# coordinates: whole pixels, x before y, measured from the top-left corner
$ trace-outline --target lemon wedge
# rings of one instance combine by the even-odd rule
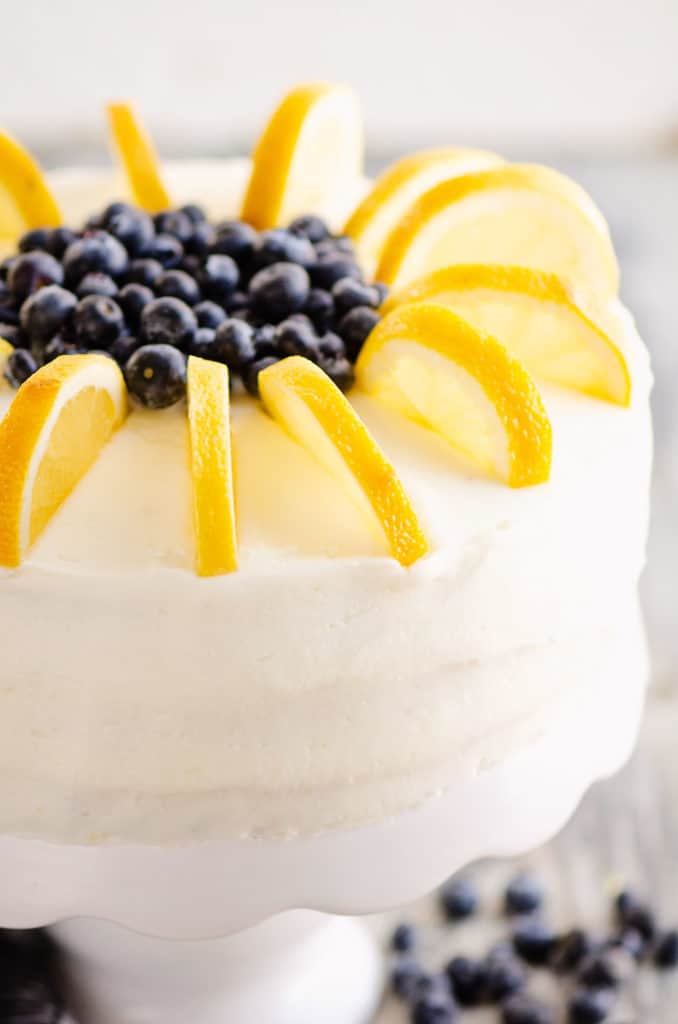
[[[260,230],[287,223],[297,215],[310,212],[327,215],[334,207],[337,197],[346,192],[362,173],[364,143],[360,103],[355,93],[346,86],[318,83],[299,86],[288,93],[272,115],[254,150],[252,171],[242,207],[242,217]]]
[[[545,482],[550,474],[552,430],[537,388],[527,370],[494,337],[478,330],[443,305],[421,303],[398,308],[382,320],[369,336],[356,364],[357,386],[443,436],[453,447],[485,473],[516,488]]]
[[[190,355],[187,370],[187,385],[191,475],[192,481],[197,573],[202,576],[215,576],[237,569],[237,544],[233,486],[230,422],[229,375],[226,366]]]
[[[158,159],[151,139],[131,105],[123,102],[108,103],[107,110],[113,142],[127,178],[130,191],[135,203],[152,214],[171,206],[171,199],[163,182]]]
[[[436,185],[412,204],[387,239],[376,274],[378,279],[399,288],[424,275],[445,266],[460,263],[485,263],[519,265],[557,273],[572,280],[598,296],[608,297],[617,293],[619,272],[606,223],[593,202],[581,188],[564,176],[548,168],[530,165],[507,165],[446,180]]]
[[[351,497],[378,520],[393,556],[402,566],[409,566],[427,552],[428,545],[411,503],[394,469],[348,400],[321,369],[303,357],[293,356],[264,369],[259,376],[260,393],[267,412],[343,484]]]
[[[523,267],[477,264],[450,266],[433,272],[388,297],[382,309],[384,315],[401,306],[422,301],[445,305],[477,327],[497,337],[535,376],[626,407],[631,398],[631,379],[624,355],[612,338],[595,321],[595,304],[579,295],[562,279],[554,274]]]
[[[450,146],[421,151],[407,156],[390,165],[375,181],[371,189],[358,205],[345,224],[344,232],[354,240],[363,268],[371,275],[375,270],[387,237],[411,205],[424,193],[443,180],[501,164],[501,158],[489,152],[463,147]]]
[[[0,237],[14,239],[29,229],[39,227],[54,227],[61,224],[61,214],[56,201],[38,165],[27,151],[7,133],[0,131]]]
[[[0,565],[13,568],[20,564],[27,550],[95,460],[103,447],[127,415],[126,389],[121,371],[113,360],[103,355],[87,354],[60,357],[42,367],[22,385],[0,426]]]

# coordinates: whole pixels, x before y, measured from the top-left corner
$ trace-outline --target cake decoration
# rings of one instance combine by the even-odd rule
[[[108,104],[107,110],[113,142],[125,172],[131,194],[138,206],[154,214],[172,207],[171,198],[163,182],[159,164],[150,135],[146,132],[132,105],[122,102]]]

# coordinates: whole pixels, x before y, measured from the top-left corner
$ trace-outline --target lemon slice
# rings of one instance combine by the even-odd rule
[[[450,266],[433,272],[390,296],[382,308],[384,314],[406,304],[425,301],[445,305],[477,327],[497,337],[534,375],[604,400],[627,406],[631,396],[631,379],[624,355],[614,341],[594,320],[595,313],[590,302],[578,296],[570,286],[557,275],[522,267],[475,264]]]
[[[15,140],[4,132],[0,132],[0,236],[13,239],[32,228],[41,227],[54,227],[61,224],[61,214],[56,201],[39,167],[27,151]]]
[[[482,471],[517,488],[547,481],[551,462],[551,426],[535,384],[527,370],[495,338],[476,329],[443,305],[421,303],[398,308],[382,320],[370,334],[356,364],[357,384],[364,390],[437,432]]]
[[[212,361],[192,356],[188,359],[187,382],[190,455],[198,575],[212,576],[234,571],[237,567],[237,545],[233,487],[230,424],[229,376],[227,367]]]
[[[573,182],[551,169],[529,165],[507,165],[447,180],[436,185],[413,204],[393,230],[386,241],[376,275],[381,280],[398,288],[443,266],[460,263],[485,263],[519,265],[553,272],[570,278],[594,293],[607,297],[616,293],[618,288],[618,267],[605,221],[587,194]]]
[[[340,481],[358,505],[377,517],[393,556],[404,566],[409,566],[428,551],[428,545],[409,499],[395,471],[348,400],[321,369],[303,357],[293,356],[270,366],[259,374],[259,387],[263,402],[270,415]]]
[[[152,141],[131,105],[121,102],[107,104],[107,109],[110,127],[114,145],[126,175],[131,194],[137,204],[148,212],[155,213],[171,206],[171,199],[162,180],[159,163]]]
[[[242,217],[260,230],[287,223],[301,213],[327,214],[333,210],[338,196],[344,194],[361,175],[364,149],[361,109],[358,98],[350,88],[339,85],[316,83],[300,86],[288,93],[272,115],[254,150],[252,171],[242,206]]]
[[[5,365],[9,356],[13,350],[13,346],[3,338],[0,338],[0,387],[2,387],[5,382],[4,376],[3,376]]]
[[[103,355],[90,354],[60,357],[42,367],[22,385],[0,426],[0,565],[14,567],[20,564],[26,552],[91,465],[126,415],[126,389],[121,371],[113,360]]]
[[[343,231],[354,240],[364,269],[371,275],[377,265],[387,237],[411,205],[424,193],[443,180],[501,164],[501,158],[489,152],[463,147],[444,147],[419,152],[406,156],[390,166],[377,178],[369,192],[358,205],[346,223]]]

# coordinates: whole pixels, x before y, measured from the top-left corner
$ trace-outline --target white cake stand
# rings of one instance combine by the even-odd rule
[[[591,782],[616,771],[631,752],[641,714],[643,693],[640,681],[634,693],[625,685],[610,713],[601,743],[602,714],[586,715],[566,723],[501,764],[449,788],[414,811],[368,827],[298,840],[253,840],[214,842],[183,847],[75,846],[8,837],[0,837],[0,875],[11,883],[0,887],[0,926],[21,928],[48,925],[63,950],[74,1015],[81,1024],[279,1024],[366,1024],[379,1001],[382,984],[381,960],[360,924],[346,915],[370,913],[409,902],[432,889],[456,869],[484,855],[514,855],[545,841],[562,826]]]

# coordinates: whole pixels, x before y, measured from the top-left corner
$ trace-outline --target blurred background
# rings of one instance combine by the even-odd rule
[[[393,0],[288,0],[284,4],[262,0],[195,0],[181,4],[158,0],[119,0],[113,5],[87,0],[0,0],[3,26],[1,120],[49,166],[67,162],[103,163],[109,159],[102,103],[112,97],[134,97],[164,156],[247,152],[276,98],[299,79],[326,78],[350,81],[364,98],[371,170],[405,150],[438,143],[463,143],[495,149],[510,158],[549,162],[577,178],[589,189],[609,220],[622,263],[624,294],[653,353],[657,384],[654,399],[658,443],[650,558],[644,584],[657,687],[667,688],[678,664],[675,582],[678,577],[678,530],[674,524],[678,505],[678,316],[675,311],[678,273],[678,0],[417,0],[416,4]]]

